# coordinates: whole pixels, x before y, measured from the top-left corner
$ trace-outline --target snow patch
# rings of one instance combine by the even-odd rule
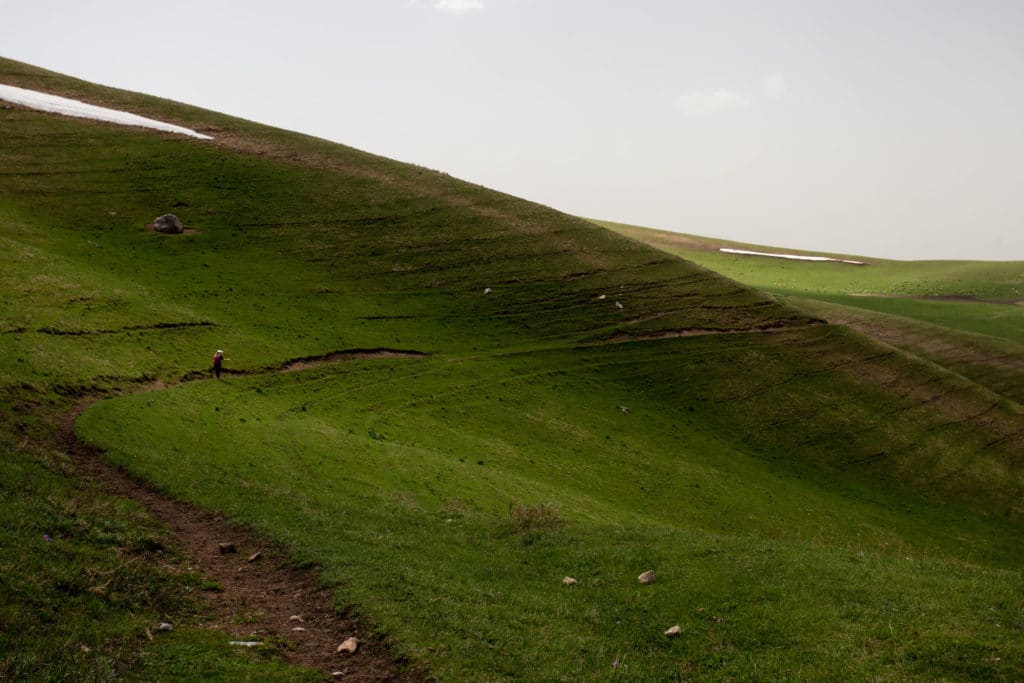
[[[212,140],[213,138],[190,129],[122,111],[91,105],[75,100],[12,86],[0,84],[0,99],[25,107],[72,117],[90,119],[124,125],[148,128],[165,132],[180,134],[204,140]]]
[[[800,255],[762,252],[744,250],[727,248],[720,248],[719,252],[741,255],[759,256],[794,260],[798,260],[820,262],[837,262],[855,265],[865,265],[865,262],[853,260],[830,258],[832,257]]]

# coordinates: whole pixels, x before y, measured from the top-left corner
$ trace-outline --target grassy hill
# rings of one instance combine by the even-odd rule
[[[695,264],[581,220],[419,167],[150,97],[115,91],[0,59],[0,82],[72,96],[177,123],[215,137],[208,142],[0,107],[0,249],[5,267],[0,277],[4,475],[0,503],[11,560],[5,560],[1,673],[27,677],[79,671],[145,677],[152,664],[219,672],[252,665],[247,676],[280,676],[272,662],[230,654],[201,628],[182,628],[153,645],[137,637],[144,611],[181,612],[173,576],[139,576],[152,595],[95,602],[47,551],[53,542],[90,572],[158,546],[158,534],[129,504],[110,501],[103,516],[79,498],[73,463],[51,444],[52,423],[81,399],[99,399],[77,420],[78,435],[106,449],[107,459],[174,497],[223,513],[287,547],[296,562],[318,566],[339,607],[362,614],[410,662],[444,680],[827,678],[1012,680],[1024,666],[1024,604],[1020,583],[1024,411],[1012,398]],[[154,234],[143,226],[170,210],[195,231],[178,237]],[[225,348],[231,373],[220,383],[205,376],[214,349]],[[290,372],[279,371],[290,359],[349,358]],[[660,580],[642,587],[635,576],[650,568]],[[661,635],[679,623],[681,639]]]
[[[774,294],[807,313],[849,327],[949,369],[1017,403],[1024,404],[1024,262],[932,261],[906,262],[845,255],[822,254],[743,244],[633,226],[596,221],[606,227],[715,270],[737,281]],[[786,253],[823,256],[860,261],[862,266],[831,262],[813,262],[720,253],[722,247],[767,253]]]

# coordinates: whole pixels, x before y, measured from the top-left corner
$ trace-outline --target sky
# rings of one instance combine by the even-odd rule
[[[890,258],[1024,260],[1024,0],[399,0],[174,0],[0,0],[0,55],[99,83],[152,94],[328,139],[436,170],[582,216],[778,247]]]

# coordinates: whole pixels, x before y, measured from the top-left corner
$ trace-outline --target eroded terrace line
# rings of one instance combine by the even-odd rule
[[[194,322],[159,323],[145,325],[137,325],[93,330],[85,329],[65,329],[49,327],[38,328],[35,333],[62,336],[106,335],[134,331],[162,331],[176,329],[185,329],[207,327],[217,327],[216,323],[208,321],[196,321]],[[23,327],[15,331],[26,332]]]
[[[813,321],[809,323],[798,325],[783,324],[758,326],[750,328],[734,329],[686,328],[671,330],[665,330],[649,333],[633,334],[623,331],[601,340],[581,344],[578,346],[588,346],[658,340],[674,338],[716,335],[735,335],[769,333],[779,333],[827,326],[831,323],[823,321]]]

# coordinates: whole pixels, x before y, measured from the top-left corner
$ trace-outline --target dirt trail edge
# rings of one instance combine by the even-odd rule
[[[58,421],[59,445],[74,459],[83,477],[92,478],[112,494],[134,499],[173,533],[175,545],[183,559],[181,568],[215,582],[222,590],[203,592],[205,627],[223,631],[228,640],[269,643],[291,664],[325,671],[325,679],[352,681],[429,681],[433,679],[392,655],[388,643],[375,636],[372,628],[334,609],[334,589],[319,585],[315,569],[297,567],[285,552],[242,526],[231,524],[217,514],[174,500],[104,461],[102,451],[77,439],[74,429],[76,418],[102,395],[83,398]],[[422,353],[387,350],[355,350],[290,361],[275,369],[243,373],[254,374],[291,371],[357,358],[407,356],[426,356]],[[338,646],[352,636],[360,640],[356,654],[337,653]],[[164,388],[160,383],[136,388],[137,392]]]

